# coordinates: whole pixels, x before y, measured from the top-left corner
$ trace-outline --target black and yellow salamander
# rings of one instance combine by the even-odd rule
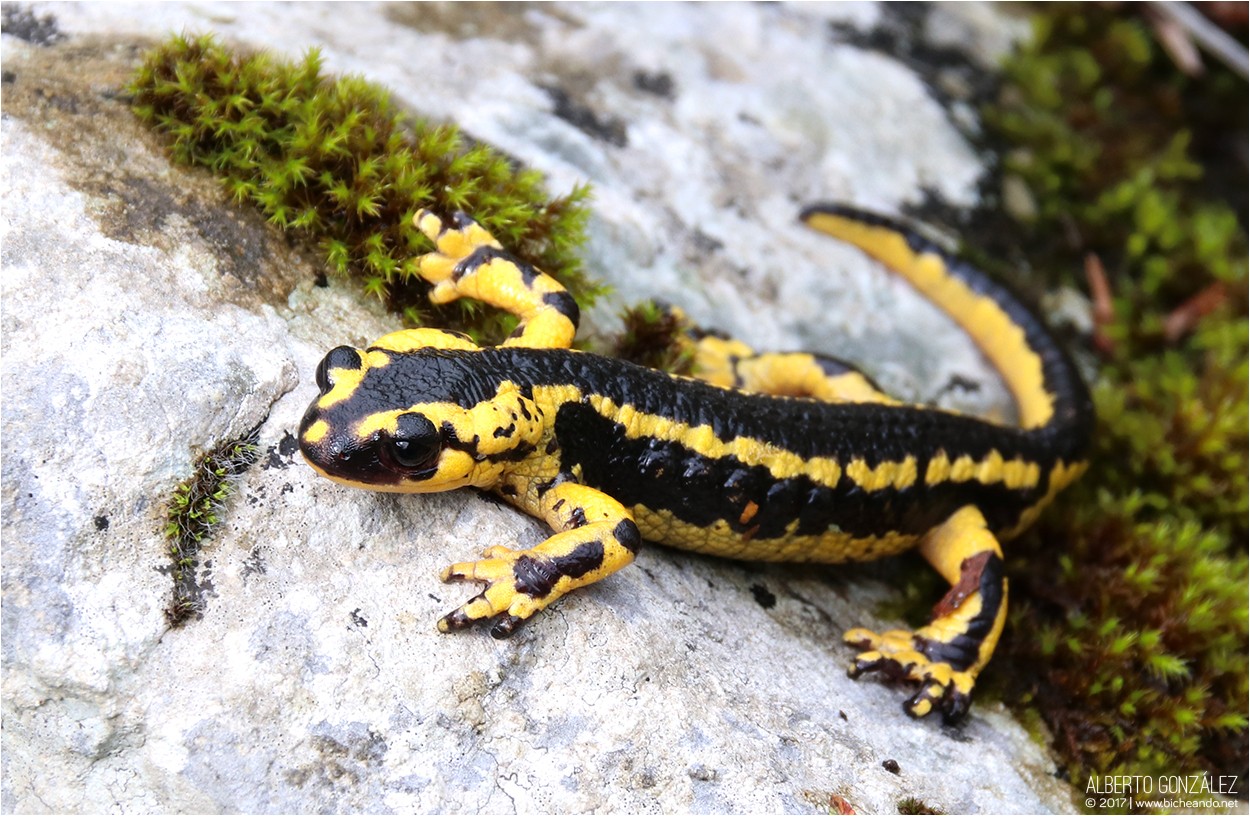
[[[805,224],[857,246],[907,279],[968,332],[1001,375],[1018,405],[1019,427],[1008,427],[943,410],[900,403],[886,396],[853,367],[831,358],[801,353],[758,354],[744,344],[710,335],[692,338],[697,378],[681,377],[570,349],[579,319],[577,304],[555,280],[513,257],[471,217],[417,212],[415,223],[437,246],[418,261],[436,303],[471,297],[518,316],[518,329],[501,346],[484,348],[457,334],[429,328],[395,331],[363,350],[342,346],[329,351],[315,373],[320,392],[300,423],[300,446],[313,469],[342,484],[382,491],[429,492],[473,487],[493,493],[548,524],[555,534],[528,550],[491,546],[480,560],[447,566],[442,579],[483,582],[485,591],[439,620],[443,632],[493,618],[492,636],[501,637],[569,591],[597,582],[632,562],[644,539],[711,554],[749,560],[833,563],[874,559],[916,547],[951,585],[927,625],[914,632],[851,630],[844,638],[860,650],[850,673],[873,671],[920,684],[905,709],[916,717],[938,708],[949,721],[966,713],[975,679],[996,647],[1006,616],[1007,587],[999,542],[1028,526],[1056,493],[1080,475],[1094,420],[1088,391],[1068,358],[1035,316],[1002,286],[891,220],[842,206],[821,205],[802,213]]]

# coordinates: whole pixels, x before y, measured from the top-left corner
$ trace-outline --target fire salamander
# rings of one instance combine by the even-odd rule
[[[437,246],[418,263],[436,304],[470,297],[518,316],[518,329],[501,346],[484,348],[457,334],[426,328],[394,332],[363,350],[342,346],[331,350],[315,372],[320,393],[300,423],[300,449],[315,470],[339,483],[381,491],[428,492],[470,487],[489,491],[548,524],[555,534],[528,550],[491,546],[481,560],[451,564],[441,578],[485,583],[484,591],[439,620],[442,632],[493,619],[492,636],[503,637],[564,594],[604,579],[633,561],[644,539],[738,559],[830,563],[876,559],[916,546],[952,587],[935,607],[931,623],[915,631],[848,631],[844,638],[860,650],[850,674],[876,671],[920,686],[904,707],[914,717],[937,709],[950,721],[966,713],[975,679],[990,658],[1005,624],[1007,591],[1000,541],[1027,527],[1056,493],[1080,475],[1094,419],[1088,391],[1068,358],[1042,325],[1007,289],[891,220],[842,206],[820,204],[801,214],[806,225],[859,247],[905,278],[958,322],[1000,373],[1018,405],[1019,427],[1007,427],[951,412],[895,402],[852,366],[831,358],[803,353],[758,353],[739,342],[712,335],[690,336],[698,378],[681,377],[570,349],[580,315],[575,301],[555,280],[514,257],[470,217],[418,211],[414,222]]]

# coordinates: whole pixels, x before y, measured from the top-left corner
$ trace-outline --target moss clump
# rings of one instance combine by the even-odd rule
[[[412,324],[427,322],[459,329],[489,342],[507,335],[513,321],[465,301],[435,309],[425,298],[430,287],[415,274],[415,258],[432,247],[410,222],[419,206],[445,213],[456,210],[468,211],[522,259],[546,271],[566,286],[584,308],[600,292],[583,274],[574,252],[584,241],[586,187],[575,188],[568,196],[548,199],[536,170],[517,170],[506,156],[482,144],[468,144],[454,126],[430,126],[398,113],[385,91],[357,77],[324,78],[315,48],[297,64],[263,54],[240,56],[208,37],[177,36],[150,52],[129,87],[137,115],[170,140],[175,160],[211,169],[236,199],[256,205],[273,224],[313,239],[334,271],[358,277],[367,293],[378,297]]]
[[[611,346],[605,351],[609,355],[645,366],[683,375],[690,374],[693,362],[693,347],[687,340],[687,332],[693,326],[682,312],[653,301],[644,301],[626,309],[622,314],[623,330],[612,339]]]
[[[903,816],[941,815],[943,811],[931,808],[923,800],[913,797],[907,797],[897,801],[897,812]]]
[[[1110,291],[1095,304],[1101,372],[1093,391],[1100,420],[1089,472],[1008,554],[1013,591],[1013,629],[986,679],[1006,679],[1003,698],[1032,700],[1052,731],[1073,782],[1104,774],[1242,773],[1247,766],[1247,387],[1246,236],[1235,203],[1246,189],[1246,166],[1219,136],[1246,132],[1245,83],[1218,68],[1195,80],[1176,71],[1132,6],[1049,6],[1036,20],[1033,38],[1005,65],[1007,84],[1000,103],[986,111],[986,121],[1011,144],[1004,169],[1023,180],[1036,198],[1035,219],[1009,235],[1051,283],[1075,283],[1083,267]]]
[[[180,626],[202,608],[202,592],[196,580],[196,571],[201,544],[219,521],[218,513],[233,489],[232,482],[257,460],[258,427],[241,439],[225,443],[200,457],[195,464],[192,475],[176,486],[168,504],[165,534],[172,566],[170,571],[174,582],[173,597],[164,613],[171,626]]]

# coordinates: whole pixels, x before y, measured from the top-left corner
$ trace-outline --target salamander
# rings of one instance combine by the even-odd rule
[[[577,303],[557,281],[512,255],[470,216],[417,211],[414,223],[436,246],[417,263],[435,304],[470,297],[517,316],[517,330],[499,346],[481,348],[463,335],[427,327],[393,332],[364,349],[341,346],[329,351],[315,372],[319,393],[302,419],[298,435],[303,456],[318,473],[343,484],[373,490],[423,493],[469,487],[491,492],[549,525],[553,535],[527,550],[492,546],[477,560],[453,563],[442,572],[442,580],[481,582],[485,589],[438,621],[443,632],[491,621],[490,634],[502,637],[570,591],[598,582],[632,562],[645,540],[741,560],[831,563],[870,560],[917,548],[951,587],[917,631],[851,629],[844,639],[858,649],[849,673],[875,672],[916,686],[903,708],[917,718],[937,709],[951,722],[966,714],[975,680],[992,655],[1007,617],[1007,585],[1000,542],[1021,532],[1082,470],[1095,419],[1089,393],[1073,364],[1042,323],[1009,290],[895,220],[842,205],[815,205],[802,212],[804,224],[858,247],[912,284],[965,329],[1000,374],[1018,406],[1018,427],[893,400],[854,366],[826,355],[762,352],[714,333],[690,332],[695,377],[683,377],[571,349],[579,318]]]

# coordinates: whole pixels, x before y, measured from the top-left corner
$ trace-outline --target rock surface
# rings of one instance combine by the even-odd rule
[[[934,92],[900,61],[847,43],[882,24],[878,6],[541,6],[34,5],[37,30],[7,25],[4,38],[3,189],[3,811],[507,812],[566,811],[826,812],[838,796],[859,812],[892,812],[909,796],[944,812],[1035,812],[1074,809],[1047,756],[998,704],[982,700],[959,731],[902,716],[900,689],[846,678],[841,632],[854,625],[891,626],[873,613],[892,593],[890,567],[758,568],[649,547],[631,569],[550,609],[508,642],[476,632],[439,636],[433,622],[472,592],[437,582],[439,568],[494,543],[531,545],[545,534],[538,523],[470,493],[404,498],[349,490],[318,478],[298,460],[291,433],[316,390],[310,375],[328,347],[367,342],[397,325],[345,285],[315,286],[317,259],[229,202],[206,173],[173,167],[116,95],[148,44],[172,30],[217,31],[227,42],[297,54],[312,43],[323,46],[329,71],[362,73],[426,116],[448,119],[547,173],[554,191],[590,179],[596,190],[588,268],[618,290],[587,328],[612,331],[611,311],[640,297],[662,297],[765,348],[812,347],[857,359],[900,396],[929,400],[956,374],[984,385],[952,405],[1001,412],[1006,398],[964,338],[910,292],[851,252],[794,225],[800,204],[829,197],[893,211],[927,191],[956,205],[971,203],[981,168]],[[172,590],[161,532],[165,502],[198,453],[260,424],[262,459],[241,481],[198,571],[206,605],[201,617],[172,630],[162,615]],[[986,29],[984,11],[927,25],[945,33]]]

